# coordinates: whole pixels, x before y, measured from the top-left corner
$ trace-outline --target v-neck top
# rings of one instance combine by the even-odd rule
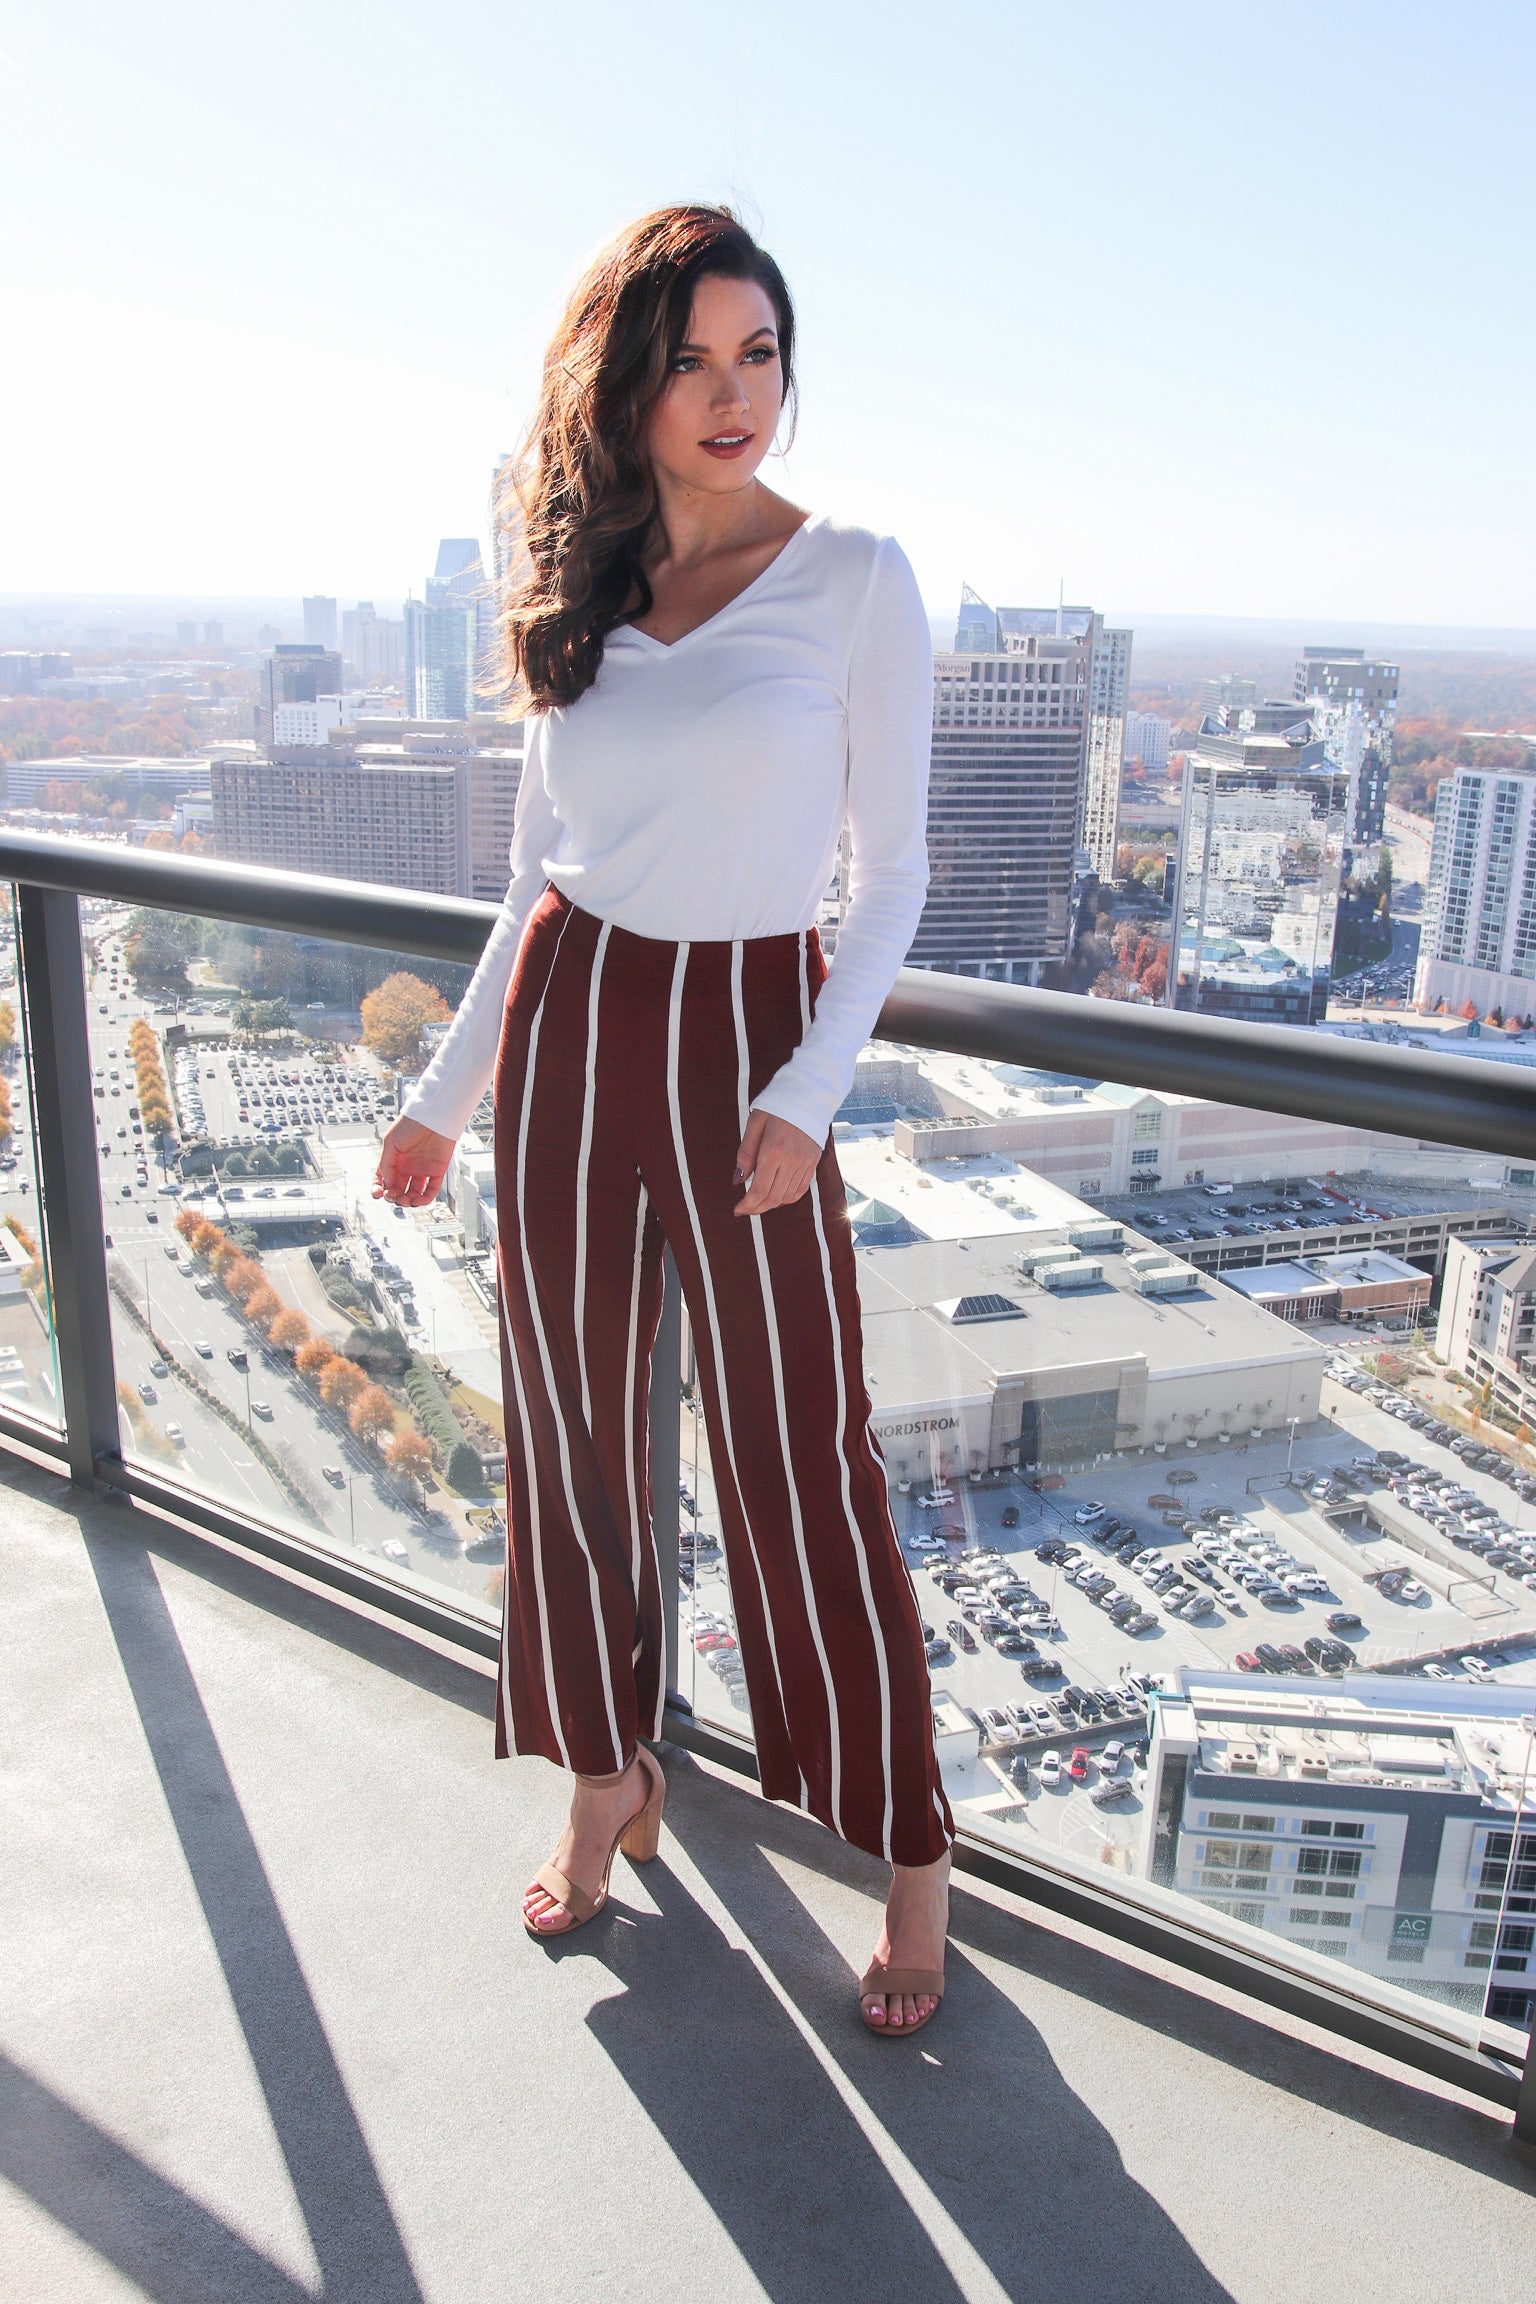
[[[926,823],[932,713],[933,645],[914,574],[896,541],[816,515],[795,530],[769,565],[719,611],[670,644],[625,624],[608,635],[597,679],[575,704],[529,717],[515,811],[508,895],[474,978],[432,1062],[401,1109],[441,1134],[457,1137],[492,1078],[505,1002],[523,926],[548,882],[583,909],[641,936],[676,941],[733,940],[803,931],[814,925],[834,874],[843,825],[849,829],[848,900],[809,1030],[754,1102],[822,1143],[917,929],[928,885]]]

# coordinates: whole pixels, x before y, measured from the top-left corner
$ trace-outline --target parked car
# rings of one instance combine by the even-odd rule
[[[1074,1510],[1073,1516],[1074,1523],[1079,1526],[1088,1527],[1105,1518],[1107,1507],[1101,1502],[1088,1502]]]
[[[1091,1761],[1090,1753],[1086,1747],[1078,1746],[1073,1748],[1068,1766],[1068,1772],[1072,1780],[1079,1783],[1085,1781],[1090,1771]]]
[[[1042,1786],[1048,1789],[1053,1789],[1060,1785],[1062,1774],[1062,1764],[1059,1752],[1053,1749],[1049,1749],[1042,1754],[1039,1764],[1039,1773]]]
[[[1019,1508],[1015,1505],[1010,1505],[1005,1507],[1001,1516],[1001,1525],[1006,1528],[1016,1528],[1020,1522]]]
[[[1090,1794],[1091,1802],[1102,1809],[1130,1798],[1133,1788],[1130,1780],[1122,1777],[1115,1777],[1099,1783]]]
[[[1337,1610],[1330,1613],[1325,1620],[1329,1630],[1336,1633],[1359,1632],[1364,1630],[1363,1621],[1355,1614],[1347,1610]]]

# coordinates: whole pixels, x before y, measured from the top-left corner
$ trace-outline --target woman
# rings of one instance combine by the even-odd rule
[[[724,208],[676,207],[642,218],[601,254],[575,291],[550,350],[513,516],[526,573],[506,613],[510,657],[529,715],[505,906],[453,1026],[384,1142],[375,1192],[408,1207],[437,1196],[457,1137],[494,1072],[509,1536],[496,1750],[543,1754],[576,1776],[570,1820],[553,1860],[525,1892],[524,1923],[538,1937],[567,1933],[602,1905],[614,1853],[654,1854],[663,1783],[640,1737],[662,1733],[665,1640],[648,1505],[647,1376],[669,1243],[688,1306],[764,1792],[802,1807],[893,1866],[886,1921],[860,2000],[871,2030],[910,2036],[939,2005],[952,1823],[934,1755],[925,1648],[868,1413],[853,1244],[830,1124],[910,942],[925,895],[932,645],[911,569],[893,541],[806,515],[757,479],[793,383],[793,308],[779,269]],[[829,971],[814,926],[847,818],[852,890]]]

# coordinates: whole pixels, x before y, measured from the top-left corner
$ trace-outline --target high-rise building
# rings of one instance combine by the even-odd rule
[[[379,618],[372,601],[359,601],[354,608],[342,613],[343,656],[359,679],[366,682],[398,683],[403,677],[404,627],[402,619]]]
[[[1415,993],[1419,1008],[1460,1010],[1469,1003],[1478,1014],[1528,1015],[1536,1010],[1536,769],[1482,769],[1461,767],[1439,785]]]
[[[1095,875],[1106,884],[1113,878],[1118,828],[1132,636],[1129,630],[1106,628],[1103,617],[1088,607],[1063,605],[1053,609],[999,608],[995,619],[1002,647],[1031,636],[1085,638],[1089,645],[1083,769],[1079,795],[1077,846],[1087,850]],[[968,611],[973,620],[982,605],[972,594]]]
[[[1165,770],[1170,762],[1172,723],[1153,714],[1139,713],[1127,716],[1125,734],[1125,756],[1127,760],[1138,759],[1146,770]]]
[[[1344,770],[1350,778],[1349,823],[1351,840],[1361,844],[1377,844],[1384,835],[1387,786],[1391,766],[1398,693],[1398,665],[1367,657],[1361,649],[1309,645],[1295,667],[1293,695],[1307,705],[1331,764]]]
[[[407,715],[424,720],[464,720],[475,710],[478,639],[477,611],[474,604],[440,597],[437,602],[406,601],[404,615],[404,675]]]
[[[1303,707],[1289,702],[1236,707],[1206,716],[1184,770],[1179,851],[1167,1005],[1212,1014],[1295,1024],[1315,1024],[1326,1015],[1343,853],[1347,838],[1348,776],[1331,765]]]
[[[179,648],[192,649],[197,645],[197,630],[195,622],[191,620],[177,622],[176,631],[176,641]]]
[[[312,596],[303,599],[304,637],[306,644],[334,651],[338,647],[337,604],[335,598],[326,596]]]
[[[1056,633],[1053,610],[1051,632],[1000,631],[1001,616],[967,592],[957,631],[967,645],[936,658],[932,763],[928,809],[929,891],[908,964],[1008,981],[1038,982],[1042,970],[1065,960],[1072,932],[1092,644],[1091,634]]]
[[[213,836],[217,852],[230,860],[384,883],[434,893],[500,902],[506,891],[513,818],[522,765],[520,724],[455,722],[432,725],[365,724],[323,740],[304,757],[220,757],[212,764]],[[336,700],[317,699],[321,712]],[[283,708],[298,715],[304,705]]]
[[[319,697],[339,698],[342,691],[342,665],[339,653],[307,644],[277,644],[263,665],[256,715],[257,740],[275,741],[276,715],[280,707],[304,704],[313,706]]]
[[[495,696],[503,687],[497,663],[496,597],[484,570],[478,541],[471,539],[445,539],[440,542],[434,574],[425,587],[428,607],[458,605],[473,610],[476,627],[476,688],[481,696]]]
[[[224,641],[223,622],[212,620],[205,622],[203,629],[203,641],[205,646],[222,647]]]
[[[257,646],[264,649],[274,648],[282,643],[282,631],[280,627],[269,623],[262,623],[258,629]]]

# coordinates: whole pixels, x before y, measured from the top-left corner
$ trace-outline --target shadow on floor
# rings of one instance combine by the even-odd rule
[[[644,1875],[661,1920],[614,1917],[585,1945],[627,1989],[594,2007],[588,2024],[774,2304],[818,2304],[828,2296],[896,2295],[942,2301],[977,2294],[976,2273],[985,2265],[1001,2297],[1095,2304],[1124,2291],[1130,2266],[1137,2304],[1221,2304],[1229,2297],[1155,2200],[1126,2171],[1114,2142],[1062,2077],[1033,2024],[954,1946],[943,2013],[918,2044],[870,2039],[856,2019],[857,1978],[766,1856],[768,1845],[804,1865],[818,1828],[710,1785],[689,1785],[689,1762],[667,1755],[678,1793],[668,1812],[679,1842],[793,2006],[794,2015],[746,1952],[733,1948],[663,1858]],[[830,1870],[878,1897],[884,1870],[834,1843]]]
[[[323,2294],[371,2304],[422,2304],[422,2293],[147,1553],[135,1528],[126,1542],[80,1513],[82,1537],[140,1722],[321,2273]],[[27,2155],[32,2174],[48,2185],[42,2203],[73,2228],[163,2304],[226,2295],[276,2300],[305,2292],[196,2205],[51,2098]],[[36,2166],[50,2136],[69,2153],[65,2180]],[[223,2255],[234,2278],[195,2285],[191,2269]],[[17,2073],[12,2087],[37,2096],[36,2084]],[[77,2221],[83,2202],[95,2202],[87,2230]]]
[[[1027,1972],[1042,1982],[1228,2065],[1306,2102],[1536,2196],[1536,2161],[1513,2142],[1508,2113],[1474,2108],[1409,2079],[1378,2071],[1234,2007],[969,1892],[961,1875],[952,1891],[950,1943]],[[792,1812],[754,1797],[742,1820],[760,1856],[766,1851],[884,1898],[884,1869]],[[707,1840],[696,1835],[683,1840],[693,1860],[732,1911],[736,1905]],[[687,1754],[667,1752],[669,1779],[696,1765]],[[682,1839],[688,1830],[686,1805],[677,1801],[668,1816]],[[733,1849],[731,1864],[743,1870],[750,1857]]]
[[[314,2304],[313,2292],[273,2263],[210,2211],[10,2059],[0,2053],[0,2175],[159,2304],[209,2304],[213,2298],[240,2298],[240,2304]]]

